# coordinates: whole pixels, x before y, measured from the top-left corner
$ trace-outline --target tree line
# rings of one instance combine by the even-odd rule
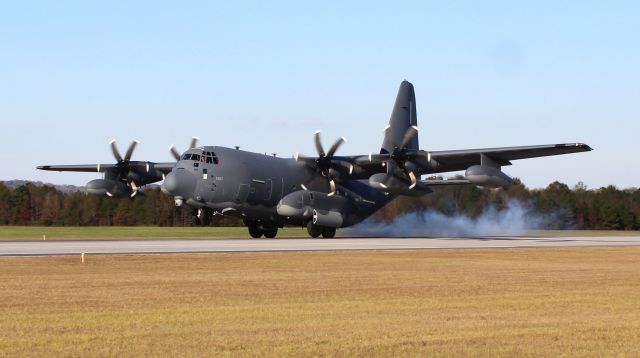
[[[515,184],[506,189],[492,190],[469,185],[440,187],[434,189],[433,193],[419,197],[398,197],[374,215],[373,220],[391,222],[396,216],[412,212],[431,210],[447,215],[464,215],[475,219],[488,209],[506,210],[513,201],[521,203],[531,211],[544,217],[544,228],[557,229],[636,230],[640,230],[640,188],[619,189],[614,186],[591,189],[580,183],[572,188],[563,183],[555,182],[542,189],[529,189],[516,178]],[[146,190],[144,195],[129,199],[116,199],[89,195],[79,192],[65,194],[50,186],[39,186],[29,183],[10,189],[0,181],[0,225],[86,226],[187,226],[192,224],[192,210],[185,206],[176,209],[173,198],[163,193],[157,188]],[[219,226],[237,226],[243,224],[239,218],[215,216],[210,225]]]

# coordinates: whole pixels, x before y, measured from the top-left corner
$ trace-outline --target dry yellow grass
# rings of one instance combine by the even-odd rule
[[[562,249],[444,250],[422,251],[306,253],[257,253],[133,256],[88,256],[86,265],[77,257],[0,257],[0,356],[432,356],[593,356],[640,356],[640,248],[582,248]]]

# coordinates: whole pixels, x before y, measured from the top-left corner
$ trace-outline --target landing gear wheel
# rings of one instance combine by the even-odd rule
[[[249,233],[252,238],[261,238],[263,233],[259,226],[253,225],[249,225],[248,228]]]
[[[277,234],[278,230],[277,226],[276,228],[265,228],[263,231],[265,237],[268,238],[275,238]]]
[[[314,225],[312,221],[309,221],[307,225],[307,229],[308,233],[312,238],[316,238],[320,236],[322,232],[321,233],[321,228],[315,225]]]
[[[336,228],[326,227],[325,226],[322,230],[322,236],[325,238],[334,238],[334,237],[336,233]]]

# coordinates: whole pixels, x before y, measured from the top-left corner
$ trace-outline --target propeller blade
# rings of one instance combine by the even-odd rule
[[[335,194],[336,190],[336,185],[334,180],[332,178],[329,182],[330,188],[330,193],[326,196],[333,196]]]
[[[118,149],[114,138],[110,143],[112,152],[117,161],[119,162],[123,161],[123,159]]]
[[[336,141],[330,148],[327,154],[328,157],[332,157],[340,146],[345,142],[346,142],[346,139],[343,137],[341,137],[336,140]]]
[[[412,172],[410,171],[408,174],[411,180],[411,186],[410,184],[409,189],[413,189],[417,184],[417,180],[416,175]]]
[[[196,148],[199,138],[194,136],[193,138],[192,136],[192,140],[191,140],[189,149]]]
[[[407,130],[399,147],[401,149],[406,148],[417,134],[418,134],[418,127],[416,126],[412,126],[407,129]]]
[[[180,158],[180,154],[177,149],[176,149],[174,145],[171,145],[169,149],[169,151],[173,156],[176,160],[177,162]]]
[[[128,148],[124,158],[125,161],[130,161],[131,158],[136,146],[140,143],[138,140],[137,140],[132,141],[132,142]]]
[[[314,136],[315,144],[317,152],[320,157],[324,157],[325,155],[325,153],[323,147],[321,143],[320,135],[320,131],[319,130],[315,132],[314,131]]]
[[[134,181],[132,181],[131,180],[130,185],[132,189],[132,194],[130,194],[130,197],[133,198],[138,192],[138,188]]]

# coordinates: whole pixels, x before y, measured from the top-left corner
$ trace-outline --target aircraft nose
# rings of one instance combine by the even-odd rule
[[[196,188],[197,181],[195,176],[191,173],[186,170],[182,169],[176,169],[170,173],[166,176],[162,188],[163,192],[176,197],[190,198],[194,192]]]

